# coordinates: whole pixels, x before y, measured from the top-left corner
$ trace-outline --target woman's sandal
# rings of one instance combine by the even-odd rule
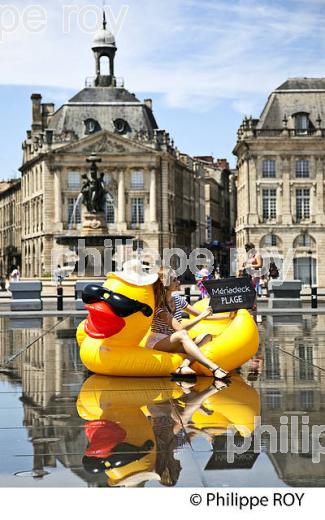
[[[215,379],[213,383],[213,385],[217,392],[221,391],[226,388],[228,388],[230,383],[228,380],[222,379]]]
[[[191,389],[195,386],[196,382],[196,380],[179,380],[179,379],[175,381],[177,386],[179,386],[182,390],[185,395],[189,394],[191,393]]]
[[[172,379],[175,380],[179,380],[196,381],[197,375],[196,377],[196,373],[184,373],[183,370],[186,367],[178,367],[175,372],[171,373]]]
[[[216,379],[222,379],[226,377],[227,377],[228,374],[229,373],[219,367],[216,368],[216,369],[212,371],[213,377]]]

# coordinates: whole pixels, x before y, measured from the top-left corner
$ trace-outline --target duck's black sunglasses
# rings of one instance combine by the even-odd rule
[[[111,450],[111,455],[105,458],[99,458],[84,456],[82,460],[83,465],[86,471],[90,473],[101,473],[108,469],[112,469],[122,467],[142,458],[150,452],[154,445],[153,441],[147,439],[142,446],[138,447],[128,443],[121,443]]]
[[[85,304],[90,304],[102,301],[108,303],[112,308],[115,314],[120,317],[127,317],[136,312],[142,312],[145,316],[150,317],[153,312],[152,308],[148,305],[115,292],[98,285],[90,284],[85,287],[82,294],[82,299]]]

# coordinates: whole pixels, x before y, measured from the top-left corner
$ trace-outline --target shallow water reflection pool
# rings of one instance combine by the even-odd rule
[[[317,453],[317,443],[312,444],[313,427],[324,424],[325,316],[309,317],[279,323],[273,317],[265,317],[259,325],[261,339],[259,351],[255,358],[232,374],[229,385],[214,384],[212,378],[199,378],[195,384],[173,382],[167,378],[112,378],[88,374],[80,362],[78,348],[74,338],[78,320],[71,318],[60,320],[54,317],[38,319],[0,319],[0,486],[149,487],[185,486],[202,487],[253,486],[325,486],[324,456]]]

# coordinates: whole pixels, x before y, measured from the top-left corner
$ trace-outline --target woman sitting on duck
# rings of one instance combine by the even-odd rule
[[[197,361],[210,370],[215,378],[221,379],[227,376],[227,372],[214,363],[201,352],[200,348],[212,339],[211,334],[202,334],[193,340],[189,335],[187,331],[192,328],[203,319],[218,319],[218,315],[213,315],[211,307],[208,307],[204,312],[199,313],[193,308],[190,309],[196,317],[183,326],[178,319],[174,315],[181,316],[180,300],[172,296],[176,277],[171,277],[172,285],[167,285],[169,290],[167,291],[162,280],[163,272],[153,286],[155,298],[155,306],[154,315],[151,327],[151,333],[146,342],[146,348],[171,353],[179,353],[186,354],[187,357],[172,375],[178,377],[194,377],[197,373],[189,366],[193,361]]]

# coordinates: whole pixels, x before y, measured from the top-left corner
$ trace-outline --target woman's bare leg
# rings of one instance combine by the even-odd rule
[[[200,348],[212,340],[212,335],[210,334],[206,334],[203,338],[202,335],[201,335],[196,338],[193,339],[194,343]],[[195,373],[192,369],[188,370],[184,370],[188,367],[190,367],[190,364],[195,360],[194,358],[189,356],[183,361],[179,368],[184,369],[183,373]]]
[[[209,397],[217,392],[217,391],[214,385],[211,385],[209,388],[201,392],[191,391],[186,395],[182,396],[182,401],[185,402],[185,407],[181,411],[177,406],[177,414],[181,420],[180,422],[178,419],[178,423],[174,428],[174,434],[178,433],[181,427],[186,427],[190,421],[195,411],[199,410],[205,400]]]
[[[198,336],[193,340],[196,345],[200,348],[202,347],[213,339],[213,336],[210,334],[202,334]]]
[[[204,355],[185,330],[181,330],[174,333],[170,336],[161,340],[155,344],[154,349],[159,350],[166,352],[176,352],[183,353],[187,354],[188,360],[189,362],[193,361],[197,361],[214,373],[219,367],[205,356]],[[224,377],[221,373],[219,377]]]

